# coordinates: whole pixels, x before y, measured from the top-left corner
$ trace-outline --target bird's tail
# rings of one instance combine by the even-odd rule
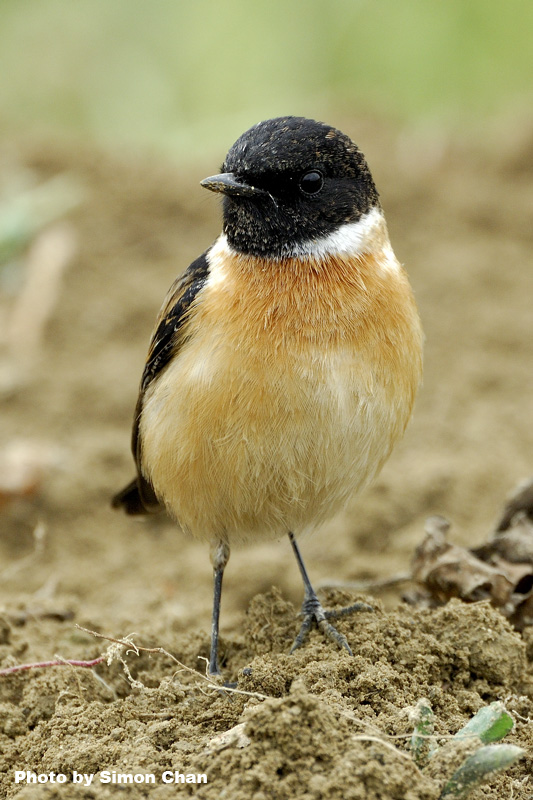
[[[136,477],[112,498],[111,506],[117,509],[121,508],[129,515],[146,515],[160,510],[160,507],[155,497],[145,498],[141,493],[139,486],[139,479]]]

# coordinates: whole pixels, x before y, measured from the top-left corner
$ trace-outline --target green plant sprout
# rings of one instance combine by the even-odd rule
[[[436,750],[437,746],[433,737],[434,731],[434,715],[428,699],[422,698],[418,702],[410,714],[410,718],[414,725],[414,730],[411,740],[410,746],[415,761],[419,767],[422,767]]]
[[[487,745],[482,747],[473,754],[467,757],[461,766],[457,769],[440,794],[440,800],[450,799],[459,800],[467,797],[471,790],[485,778],[489,773],[505,769],[526,753],[522,748],[512,745],[500,744],[498,745]]]
[[[507,768],[524,755],[525,751],[518,746],[506,744],[492,744],[501,740],[514,726],[514,721],[501,702],[497,701],[480,709],[468,723],[455,734],[452,741],[462,741],[476,737],[483,746],[467,757],[446,783],[438,800],[464,800],[474,788],[491,773]],[[410,745],[415,762],[421,767],[427,764],[438,749],[433,739],[434,725],[434,716],[428,699],[420,699],[411,713],[411,719],[415,723]]]

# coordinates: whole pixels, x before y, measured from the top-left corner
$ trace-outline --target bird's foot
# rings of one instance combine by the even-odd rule
[[[306,596],[303,602],[301,614],[303,621],[299,632],[295,639],[290,651],[291,654],[303,644],[314,622],[325,637],[335,642],[341,649],[345,649],[352,656],[352,651],[345,636],[336,629],[328,620],[335,619],[354,613],[358,613],[363,611],[370,612],[374,610],[371,606],[363,602],[357,602],[350,606],[335,610],[325,610],[314,592],[312,595]]]

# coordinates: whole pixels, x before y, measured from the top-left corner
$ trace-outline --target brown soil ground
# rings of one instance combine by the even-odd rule
[[[17,440],[58,448],[35,493],[3,506],[0,548],[0,666],[54,659],[94,659],[110,644],[77,629],[75,624],[118,638],[133,633],[136,644],[164,648],[193,671],[184,671],[165,654],[124,654],[134,685],[119,661],[90,670],[64,666],[17,673],[0,679],[0,797],[69,798],[72,785],[15,785],[14,770],[98,773],[155,773],[158,783],[123,786],[123,797],[168,797],[173,788],[160,782],[163,770],[207,774],[208,785],[183,787],[183,792],[210,799],[323,798],[434,800],[465,753],[447,740],[483,705],[500,698],[515,715],[516,728],[505,740],[525,747],[526,757],[472,793],[472,799],[533,798],[533,636],[530,628],[519,634],[489,605],[453,602],[436,610],[406,606],[396,589],[373,600],[376,611],[338,622],[356,654],[351,658],[313,632],[304,648],[288,657],[303,591],[287,540],[234,551],[226,573],[222,624],[224,672],[244,693],[214,691],[203,675],[210,619],[211,571],[206,547],[189,540],[166,518],[135,522],[109,508],[109,497],[133,475],[129,449],[130,422],[150,330],[162,297],[176,274],[211,243],[219,229],[217,202],[198,187],[198,180],[216,170],[217,162],[183,170],[156,159],[126,157],[62,144],[9,142],[0,147],[2,168],[31,168],[40,179],[68,170],[84,185],[84,202],[69,218],[79,242],[29,383],[4,396],[0,430],[4,445]],[[482,141],[436,141],[412,134],[399,136],[366,121],[343,125],[367,153],[386,209],[393,246],[410,273],[426,331],[425,380],[410,428],[375,485],[321,531],[302,543],[308,567],[317,584],[385,577],[406,571],[428,515],[440,512],[453,521],[452,538],[464,544],[479,544],[487,537],[510,488],[533,471],[533,345],[531,299],[533,295],[533,129],[508,124]],[[423,696],[431,701],[441,748],[428,767],[420,771],[409,755],[410,709]],[[77,788],[79,798],[116,796],[117,787],[100,784],[98,775],[90,788]],[[326,598],[330,606],[351,601],[355,593],[329,589]],[[241,723],[249,742],[215,737]]]

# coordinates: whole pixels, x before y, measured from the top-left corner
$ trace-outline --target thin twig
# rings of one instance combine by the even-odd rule
[[[83,660],[59,659],[50,661],[30,663],[29,664],[15,665],[11,667],[0,669],[0,676],[4,676],[18,672],[38,668],[43,668],[59,666],[70,666],[86,668],[90,668],[106,661],[106,656],[100,656],[92,660],[87,661]]]
[[[398,749],[391,744],[385,740],[377,736],[365,735],[355,735],[351,737],[351,741],[371,741],[379,743],[383,745],[408,761],[413,761],[410,755]]]
[[[412,582],[413,578],[411,573],[400,573],[381,579],[373,579],[344,582],[325,581],[317,585],[317,588],[322,590],[329,589],[343,589],[360,592],[369,592],[380,591],[395,587],[404,583]]]
[[[201,674],[196,670],[184,664],[168,651],[162,647],[158,647],[150,648],[138,645],[127,638],[122,640],[93,631],[76,624],[77,629],[96,637],[100,638],[133,650],[137,655],[140,652],[165,655],[169,658],[183,670],[191,674],[197,678],[199,677],[208,682],[213,690],[239,694],[263,700],[268,699],[268,696],[257,692],[251,692],[219,684],[207,674]]]

